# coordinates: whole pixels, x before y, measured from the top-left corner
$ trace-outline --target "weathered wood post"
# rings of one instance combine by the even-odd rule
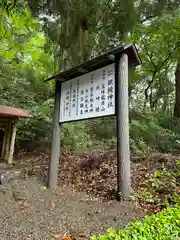
[[[128,58],[127,54],[123,53],[118,61],[117,60],[116,67],[117,94],[116,99],[116,107],[117,115],[116,113],[117,125],[117,178],[118,193],[123,195],[121,196],[127,198],[130,194],[130,161],[129,138],[129,120],[128,87]]]
[[[58,172],[59,161],[60,149],[60,126],[59,122],[60,110],[60,101],[61,85],[59,81],[56,81],[55,90],[55,102],[53,116],[53,122],[52,141],[51,152],[51,156],[49,164],[48,182],[48,186],[51,188],[56,188],[57,184]]]
[[[8,123],[5,123],[4,134],[3,144],[1,158],[4,159],[5,159],[5,151],[6,143],[6,139],[7,135],[6,132],[8,128]]]
[[[14,148],[16,136],[17,126],[18,119],[14,119],[14,121],[12,123],[12,130],[11,137],[10,146],[8,158],[7,162],[8,164],[12,164],[13,156],[14,152]]]
[[[7,125],[6,133],[4,134],[6,134],[5,139],[6,137],[5,144],[5,154],[4,158],[7,163],[8,161],[9,151],[10,145],[11,133],[12,129],[12,125],[11,118],[9,118]]]

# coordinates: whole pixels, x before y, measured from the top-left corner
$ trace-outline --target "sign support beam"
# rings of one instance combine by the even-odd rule
[[[128,58],[127,54],[123,53],[120,58],[117,62],[116,67],[116,84],[117,88],[116,105],[116,112],[117,134],[117,187],[119,197],[127,198],[130,194],[130,160],[129,137],[129,119],[128,86]]]
[[[55,79],[60,81],[56,81],[55,102],[53,118],[53,127],[51,153],[48,176],[48,186],[51,188],[56,188],[57,184],[60,147],[60,123],[68,122],[112,115],[116,115],[117,131],[117,196],[124,198],[128,198],[131,190],[130,171],[130,158],[129,135],[129,119],[128,86],[128,67],[130,68],[135,67],[141,63],[135,44],[128,44],[114,48],[107,52],[84,63],[72,68],[59,73],[45,80],[46,81]]]
[[[61,83],[58,81],[56,81],[55,92],[55,101],[53,117],[53,122],[52,141],[51,152],[51,156],[49,164],[48,183],[48,187],[52,188],[56,188],[57,184],[58,174],[59,158],[60,152],[60,126],[59,122],[60,108],[60,103],[61,87]]]

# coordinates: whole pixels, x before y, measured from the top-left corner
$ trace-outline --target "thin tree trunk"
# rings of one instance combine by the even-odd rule
[[[177,64],[175,75],[175,100],[174,115],[175,117],[180,118],[180,60]]]

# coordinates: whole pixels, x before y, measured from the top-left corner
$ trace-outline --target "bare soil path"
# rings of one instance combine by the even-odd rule
[[[66,232],[75,237],[75,239],[88,239],[91,235],[103,233],[109,226],[120,228],[128,223],[132,219],[136,217],[141,217],[143,214],[139,208],[128,202],[123,202],[119,203],[116,201],[103,202],[95,197],[89,197],[84,193],[76,192],[72,189],[63,186],[58,188],[57,192],[52,192],[48,189],[44,189],[42,183],[34,177],[31,177],[26,180],[17,180],[7,185],[0,185],[0,240],[29,240],[46,240],[54,239],[53,234],[65,233]]]
[[[100,234],[106,231],[108,227],[121,228],[134,218],[138,218],[148,213],[145,206],[143,210],[139,208],[134,200],[134,204],[127,202],[118,202],[114,200],[113,193],[116,188],[116,158],[115,151],[98,155],[74,155],[62,153],[60,160],[59,179],[59,184],[56,192],[52,192],[48,189],[44,189],[41,181],[37,179],[45,180],[47,175],[48,163],[48,154],[41,154],[37,153],[33,154],[20,154],[16,159],[16,168],[19,164],[19,169],[25,168],[27,180],[18,180],[7,185],[0,185],[0,240],[42,240],[49,240],[54,239],[53,235],[68,233],[76,239],[87,240],[90,236]],[[143,157],[132,157],[131,161],[132,179],[132,186],[135,193],[139,189],[145,189],[148,185],[149,180],[153,175],[156,170],[161,169],[164,165],[170,169],[174,167],[176,159],[180,159],[180,156],[174,156],[170,154],[164,154],[158,153]]]

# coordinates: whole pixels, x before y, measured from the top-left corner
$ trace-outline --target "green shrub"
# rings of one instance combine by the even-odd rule
[[[146,114],[134,114],[131,116],[130,127],[130,135],[132,140],[133,138],[133,148],[135,152],[140,151],[145,153],[149,153],[149,151],[171,152],[175,152],[180,150],[180,146],[177,142],[177,140],[180,140],[180,130],[179,132],[180,127],[179,122],[172,119],[169,119],[167,115],[162,118],[162,116],[157,114],[153,115],[152,113]],[[171,122],[172,124],[173,122],[173,128],[172,126]]]
[[[63,149],[66,149],[72,151],[76,151],[80,152],[89,148],[90,146],[91,148],[92,143],[88,134],[87,133],[86,126],[84,122],[76,122],[72,123],[66,123],[62,125],[61,132],[61,145]]]
[[[180,206],[177,206],[173,208],[168,208],[168,209],[161,212],[160,213],[149,216],[144,217],[142,220],[137,220],[130,223],[123,229],[119,230],[116,230],[112,228],[108,229],[107,234],[95,237],[96,236],[92,237],[92,240],[134,240],[176,240],[180,239]]]
[[[162,117],[161,115],[149,113],[144,114],[140,113],[130,113],[130,145],[132,153],[140,153],[146,154],[157,151],[162,152],[178,152],[180,149],[180,122],[170,119],[166,116]],[[72,123],[63,124],[61,131],[61,142],[63,149],[67,149],[71,151],[88,151],[89,149],[96,150],[111,150],[116,148],[116,124],[115,117],[106,117],[102,118]],[[21,121],[19,125],[17,137],[17,143],[19,143],[21,147],[31,150],[35,149],[39,145],[44,145],[45,141],[50,147],[52,128],[52,120],[53,100],[43,101],[36,104],[34,100],[25,109],[32,111],[33,118]]]
[[[180,150],[180,144],[178,144],[177,140],[180,141],[180,126],[179,122],[169,118],[167,115],[163,116],[161,114],[143,113],[132,111],[130,113],[130,137],[131,151],[134,153],[142,153],[146,154],[157,151],[162,152],[176,152]],[[87,120],[85,124],[86,124],[87,128],[87,132],[93,142],[101,142],[100,146],[104,146],[107,149],[111,149],[116,147],[116,122],[115,117],[107,117],[91,120]]]
[[[109,117],[105,117],[97,119],[86,121],[88,132],[92,137],[97,139],[99,140],[112,139],[115,135],[116,137],[116,122],[115,117],[111,116]]]
[[[149,202],[161,205],[170,206],[178,204],[180,205],[180,196],[179,192],[180,184],[179,178],[180,180],[180,161],[178,160],[174,166],[170,168],[169,166],[165,166],[165,164],[162,164],[161,168],[157,169],[154,173],[155,174],[151,174],[149,179],[148,180],[148,184],[142,188],[136,189],[135,196],[139,201],[148,202]]]
[[[36,106],[31,109],[29,109],[31,113],[32,117],[33,118],[23,119],[23,120],[19,122],[19,125],[17,135],[17,142],[20,146],[22,148],[26,150],[27,151],[32,151],[39,147],[45,147],[47,143],[48,144],[49,144],[51,140],[52,124],[52,113],[51,109],[53,109],[53,103],[55,103],[51,100],[48,100],[43,102],[43,103]]]

